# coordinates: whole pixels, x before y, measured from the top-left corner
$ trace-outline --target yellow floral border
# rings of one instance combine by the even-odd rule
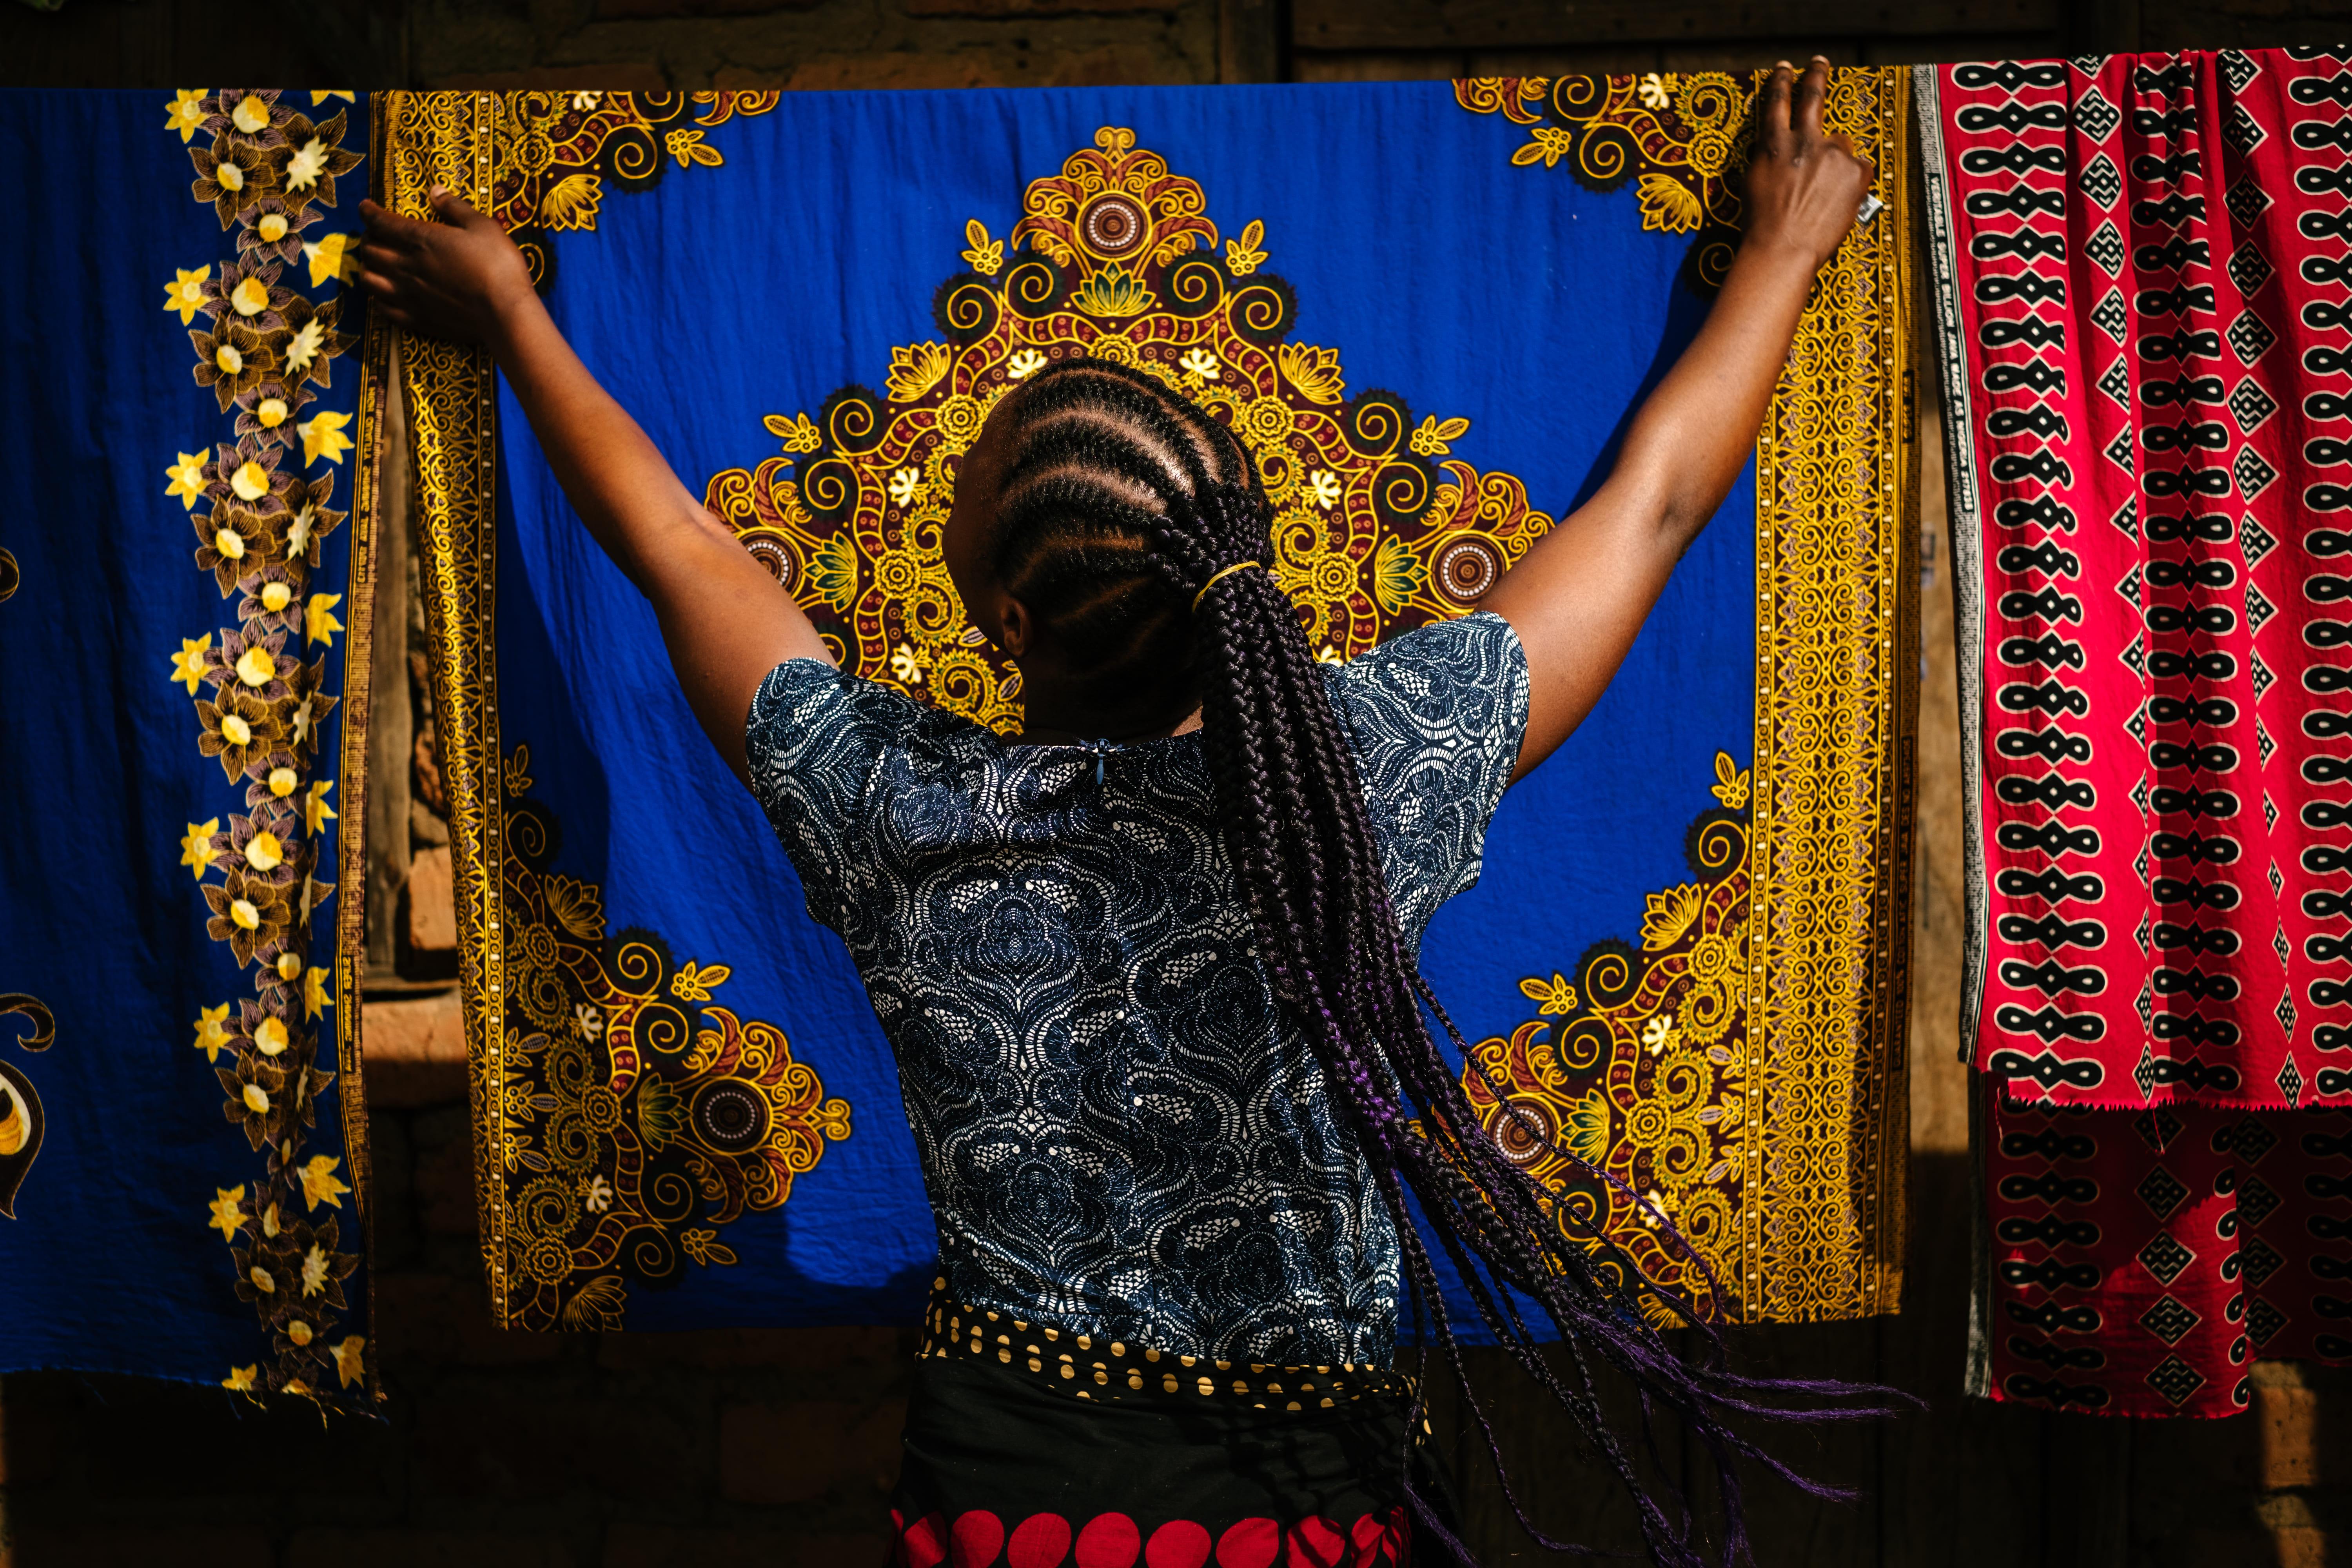
[[[1734,1168],[1659,1188],[1656,1205],[1667,1218],[1693,1215],[1692,1237],[1743,1321],[1814,1321],[1895,1310],[1900,1301],[1906,1193],[1908,946],[1916,694],[1916,497],[1909,357],[1913,286],[1907,67],[1833,71],[1824,121],[1874,161],[1879,215],[1852,233],[1820,276],[1757,444],[1757,684],[1746,1030],[1754,1048],[1744,1067]],[[1750,93],[1728,77],[1611,77],[1457,81],[1458,103],[1534,129],[1512,159],[1526,168],[1570,160],[1580,176],[1601,184],[1637,173],[1683,182],[1696,207],[1643,199],[1644,227],[1692,234],[1702,280],[1719,277],[1731,242],[1708,232],[1738,217],[1723,174],[1737,166]],[[1638,1256],[1656,1254],[1641,1205],[1621,1194],[1612,1199],[1608,1227]],[[1732,1224],[1711,1217],[1727,1197]]]
[[[355,416],[324,408],[300,418],[352,344],[340,330],[342,300],[303,292],[350,278],[346,233],[311,231],[349,210],[336,191],[362,158],[343,144],[353,92],[311,92],[306,110],[268,89],[180,89],[165,105],[164,134],[177,134],[195,170],[191,198],[212,208],[235,255],[164,279],[164,310],[191,339],[194,377],[228,427],[164,466],[164,494],[181,504],[197,536],[194,563],[236,606],[237,625],[181,640],[166,676],[192,700],[201,755],[217,761],[241,805],[187,824],[177,846],[210,910],[206,929],[253,977],[257,999],[200,1007],[194,1036],[226,1095],[222,1110],[264,1160],[257,1175],[214,1192],[206,1222],[231,1249],[236,1298],[253,1306],[268,1338],[253,1363],[231,1367],[221,1385],[253,1397],[280,1392],[331,1406],[381,1397],[366,1338],[345,1328],[343,1280],[360,1268],[362,1253],[341,1251],[342,1218],[367,1226],[360,1195],[347,1215],[341,1198],[365,1187],[366,1115],[354,1061],[352,900],[337,907],[331,968],[314,961],[313,916],[335,890],[317,856],[337,777],[320,777],[317,729],[341,699],[327,689],[341,610],[363,626],[373,570],[355,530],[344,594],[307,593],[323,542],[345,519],[330,506]],[[320,1095],[340,1086],[344,1153],[302,1156]],[[341,779],[354,788],[364,776],[365,703],[344,708]],[[347,791],[338,874],[363,862],[364,846]],[[365,679],[365,630],[346,638],[343,673]],[[335,1030],[335,1071],[318,1061],[325,1027]]]

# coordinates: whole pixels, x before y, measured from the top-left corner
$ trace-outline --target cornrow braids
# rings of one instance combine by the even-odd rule
[[[1000,580],[1095,670],[1095,691],[1132,696],[1141,683],[1199,702],[1220,827],[1277,999],[1309,1040],[1396,1226],[1419,1343],[1442,1345],[1522,1528],[1548,1550],[1585,1550],[1549,1539],[1527,1518],[1468,1376],[1413,1203],[1465,1287],[1483,1325],[1570,1415],[1633,1500],[1653,1562],[1678,1568],[1702,1563],[1691,1510],[1669,1475],[1655,1497],[1600,1409],[1594,1360],[1632,1379],[1641,1394],[1645,1434],[1654,1405],[1673,1411],[1709,1450],[1725,1517],[1724,1561],[1748,1556],[1735,1458],[1748,1458],[1818,1496],[1843,1494],[1798,1476],[1723,1425],[1730,1413],[1806,1421],[1883,1415],[1880,1406],[1792,1409],[1787,1396],[1879,1393],[1854,1385],[1747,1378],[1726,1370],[1706,1263],[1664,1225],[1709,1283],[1706,1306],[1650,1287],[1701,1335],[1701,1352],[1686,1363],[1645,1320],[1633,1291],[1648,1281],[1580,1205],[1559,1201],[1509,1159],[1484,1129],[1430,1027],[1433,1018],[1467,1060],[1467,1045],[1420,974],[1391,904],[1349,739],[1292,605],[1269,571],[1228,569],[1273,560],[1267,506],[1254,464],[1230,432],[1199,407],[1130,368],[1080,356],[1042,369],[1018,392],[992,550]],[[1567,1351],[1569,1377],[1544,1354],[1521,1303],[1538,1303]],[[1416,1493],[1412,1500],[1423,1526],[1464,1561],[1470,1558]],[[1408,1430],[1418,1431],[1427,1395],[1423,1379]],[[1591,1177],[1625,1190],[1607,1174],[1575,1160]]]

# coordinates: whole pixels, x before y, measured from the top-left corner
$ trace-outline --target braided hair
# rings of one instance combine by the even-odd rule
[[[1641,1394],[1645,1433],[1654,1405],[1672,1410],[1709,1448],[1725,1516],[1727,1561],[1747,1555],[1735,1456],[1746,1455],[1820,1496],[1839,1494],[1795,1475],[1722,1425],[1727,1412],[1808,1419],[1874,1414],[1873,1410],[1788,1411],[1776,1395],[1858,1392],[1843,1385],[1749,1379],[1726,1371],[1709,1310],[1664,1290],[1663,1300],[1702,1331],[1701,1352],[1687,1364],[1644,1319],[1632,1289],[1643,1276],[1580,1206],[1560,1201],[1506,1156],[1483,1126],[1430,1027],[1433,1018],[1467,1059],[1466,1046],[1422,977],[1392,908],[1349,736],[1292,604],[1267,570],[1241,569],[1273,561],[1268,507],[1255,465],[1224,425],[1137,370],[1082,355],[1044,368],[1014,393],[990,557],[999,582],[1070,650],[1087,700],[1165,692],[1167,712],[1199,704],[1221,831],[1278,1002],[1309,1040],[1396,1226],[1419,1340],[1442,1344],[1522,1527],[1549,1550],[1578,1550],[1538,1531],[1513,1493],[1491,1427],[1469,1384],[1428,1246],[1412,1219],[1415,1201],[1491,1334],[1570,1415],[1632,1497],[1654,1562],[1698,1564],[1690,1510],[1669,1478],[1663,1504],[1639,1480],[1633,1460],[1601,1413],[1593,1361],[1629,1377]],[[1523,1304],[1538,1303],[1566,1348],[1570,1376],[1541,1352]],[[1469,1555],[1415,1495],[1420,1521],[1465,1562]],[[1420,1429],[1424,1378],[1407,1430]]]

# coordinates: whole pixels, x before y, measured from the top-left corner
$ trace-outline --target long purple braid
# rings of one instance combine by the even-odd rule
[[[1227,569],[1273,560],[1268,508],[1255,467],[1224,426],[1142,374],[1102,361],[1073,357],[1042,370],[1018,391],[993,551],[998,573],[1029,609],[1093,665],[1095,690],[1126,696],[1155,683],[1200,704],[1220,824],[1277,999],[1308,1038],[1397,1226],[1418,1342],[1442,1346],[1520,1523],[1547,1550],[1586,1550],[1548,1538],[1527,1519],[1468,1376],[1414,1205],[1465,1287],[1483,1326],[1571,1416],[1633,1500],[1652,1561],[1682,1568],[1704,1563],[1688,1505],[1666,1472],[1652,1489],[1600,1408],[1595,1362],[1631,1380],[1640,1394],[1645,1438],[1656,1407],[1673,1413],[1708,1449],[1725,1519],[1723,1561],[1748,1556],[1736,1460],[1747,1457],[1816,1495],[1843,1495],[1798,1476],[1723,1425],[1730,1415],[1810,1421],[1881,1415],[1883,1405],[1791,1409],[1790,1396],[1880,1394],[1853,1385],[1746,1378],[1725,1368],[1712,1277],[1705,1302],[1656,1293],[1702,1336],[1698,1353],[1685,1363],[1643,1315],[1636,1292],[1649,1284],[1591,1217],[1539,1185],[1487,1135],[1430,1026],[1433,1017],[1465,1060],[1468,1047],[1422,978],[1399,929],[1348,736],[1293,607],[1269,571]],[[1533,1301],[1564,1345],[1570,1377],[1543,1352],[1526,1310]],[[1422,1526],[1463,1561],[1470,1556],[1416,1494]],[[1423,1379],[1408,1429],[1418,1430],[1427,1393]]]

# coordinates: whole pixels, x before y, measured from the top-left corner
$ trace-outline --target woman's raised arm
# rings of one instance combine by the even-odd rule
[[[1714,306],[1700,331],[1638,412],[1611,476],[1591,500],[1535,546],[1481,604],[1511,622],[1526,649],[1530,677],[1530,710],[1515,779],[1548,757],[1591,711],[1625,656],[1679,558],[1715,511],[1746,465],[1814,276],[1853,224],[1873,174],[1845,137],[1824,137],[1821,123],[1828,62],[1817,56],[1800,78],[1783,62],[1764,88],[1748,180],[1745,236]]]
[[[487,347],[521,405],[566,496],[597,542],[654,606],[680,685],[709,737],[738,777],[747,776],[744,731],[751,699],[768,670],[792,658],[831,658],[825,646],[796,604],[686,487],[629,414],[604,390],[567,343],[531,287],[520,255],[498,224],[445,190],[432,197],[439,223],[417,222],[363,203],[368,235],[358,258],[372,307],[404,331]]]

